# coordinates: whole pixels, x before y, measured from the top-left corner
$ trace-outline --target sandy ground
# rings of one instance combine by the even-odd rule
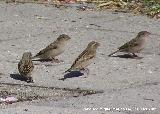
[[[62,98],[58,100],[39,100],[22,102],[1,106],[0,114],[81,114],[87,113],[90,114],[159,114],[160,112],[160,69],[160,64],[159,60],[160,56],[160,50],[159,46],[160,40],[160,21],[158,20],[150,19],[144,16],[135,16],[131,14],[117,13],[105,11],[79,11],[74,8],[61,8],[59,9],[51,6],[47,7],[43,5],[29,4],[19,4],[17,5],[0,3],[0,52],[1,50],[0,59],[0,72],[2,73],[0,76],[0,82],[6,83],[27,84],[26,82],[11,78],[12,75],[18,73],[17,64],[22,55],[23,52],[27,51],[31,51],[33,55],[50,43],[54,41],[61,33],[67,34],[72,38],[66,47],[66,51],[61,55],[58,58],[64,61],[63,63],[41,63],[34,60],[35,68],[33,73],[34,85],[46,86],[48,87],[71,88],[75,89],[76,88],[96,90],[102,90],[105,92],[86,96]],[[90,74],[86,77],[85,75],[78,77],[67,78],[67,79],[63,81],[59,79],[64,77],[64,71],[68,69],[74,60],[87,45],[92,40],[98,41],[101,45],[97,52],[97,56],[93,64],[88,67],[90,70]],[[147,39],[147,44],[145,50],[138,55],[144,58],[142,59],[131,59],[115,57],[107,57],[107,55],[116,50],[119,46],[135,37],[137,33],[142,30],[146,30],[152,33],[149,39]],[[45,66],[45,64],[50,64],[50,66]],[[120,110],[113,108],[121,108]]]

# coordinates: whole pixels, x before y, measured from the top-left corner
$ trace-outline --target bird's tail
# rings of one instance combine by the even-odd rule
[[[31,58],[32,59],[38,58],[37,57],[37,55],[36,55]]]
[[[121,50],[118,50],[108,55],[109,57],[116,53],[120,51]]]
[[[65,71],[65,73],[70,72],[71,72],[72,68],[69,68],[69,69]]]

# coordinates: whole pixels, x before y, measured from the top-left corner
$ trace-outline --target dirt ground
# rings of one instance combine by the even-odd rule
[[[0,84],[1,94],[5,90],[13,93],[13,90],[16,94],[18,90],[28,93],[28,90],[32,95],[34,94],[42,96],[42,99],[31,99],[27,101],[19,102],[11,104],[1,104],[0,114],[81,114],[142,114],[159,114],[160,110],[160,65],[159,59],[160,57],[160,21],[143,16],[124,13],[117,13],[109,11],[83,11],[77,10],[76,6],[74,7],[64,7],[58,8],[51,6],[46,7],[46,6],[38,4],[6,4],[2,2],[0,4],[0,61]],[[56,39],[62,33],[68,34],[72,38],[67,45],[64,53],[58,57],[59,59],[65,61],[61,63],[55,63],[34,61],[35,67],[33,74],[32,74],[34,82],[33,84],[27,83],[24,81],[19,80],[15,78],[18,72],[17,65],[23,53],[23,52],[30,51],[34,55],[40,50]],[[98,42],[102,45],[98,48],[96,60],[89,66],[90,72],[88,76],[84,75],[79,75],[71,78],[69,75],[64,75],[64,71],[70,67],[76,57],[84,50],[88,43],[93,40]],[[152,33],[147,40],[146,48],[138,55],[144,58],[140,59],[135,59],[119,57],[108,57],[107,55],[116,50],[120,46],[131,39],[135,37],[138,32],[144,30],[148,31]],[[54,87],[47,90],[40,87]],[[88,93],[84,95],[82,91],[77,91],[80,89]],[[43,95],[47,96],[47,100],[43,98]],[[64,81],[59,79],[66,77]],[[57,90],[51,90],[54,88],[60,88]],[[35,86],[30,88],[30,86]]]

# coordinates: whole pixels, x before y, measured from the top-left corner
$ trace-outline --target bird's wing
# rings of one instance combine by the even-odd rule
[[[53,49],[57,49],[58,47],[56,42],[55,42],[53,43],[52,43],[42,50],[38,53],[37,53],[35,57],[43,54],[48,51],[49,51]]]
[[[31,59],[27,60],[21,60],[18,65],[18,70],[19,68],[20,73],[27,75],[29,73],[33,71],[34,67],[34,66]]]
[[[130,47],[134,47],[138,45],[137,39],[132,39],[132,40],[126,43],[117,49],[122,50],[124,50],[130,48]]]
[[[76,66],[82,63],[83,62],[87,61],[93,58],[94,58],[95,55],[90,53],[90,51],[86,50],[84,50],[77,58],[71,67],[71,68]]]
[[[21,67],[22,63],[23,65],[22,60],[20,60],[19,64],[18,62],[18,68],[20,72]]]
[[[34,67],[33,63],[31,59],[29,59],[27,67],[29,70],[29,72],[33,71]]]

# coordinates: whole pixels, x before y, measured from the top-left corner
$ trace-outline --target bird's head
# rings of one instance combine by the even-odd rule
[[[27,59],[32,57],[32,56],[31,52],[26,52],[24,53],[23,54],[22,59]]]
[[[71,39],[68,35],[64,34],[60,35],[57,39],[58,41],[63,42],[67,41]]]
[[[151,33],[147,31],[142,31],[138,33],[138,37],[140,37],[140,38],[149,36]]]
[[[97,49],[100,45],[100,43],[93,41],[89,43],[88,46],[89,48],[93,49]]]

